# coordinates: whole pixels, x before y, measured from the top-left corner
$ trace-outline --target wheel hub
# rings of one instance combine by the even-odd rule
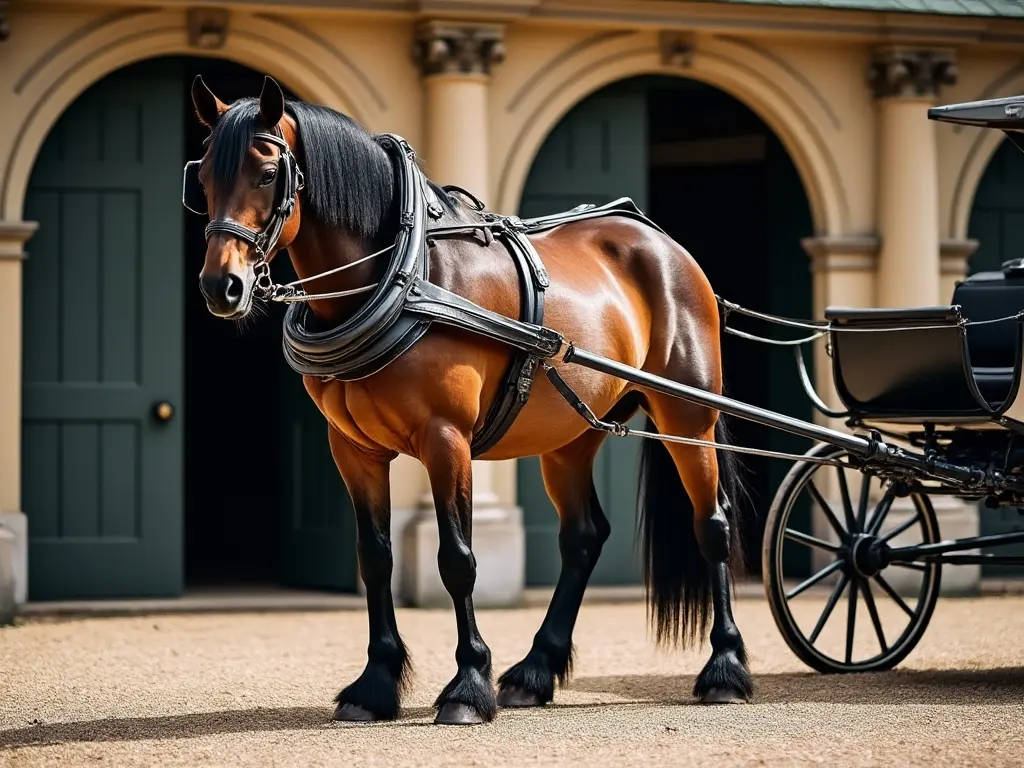
[[[876,536],[864,534],[855,534],[848,551],[847,558],[848,565],[855,573],[865,578],[870,578],[884,569],[887,564],[885,556],[886,544]]]

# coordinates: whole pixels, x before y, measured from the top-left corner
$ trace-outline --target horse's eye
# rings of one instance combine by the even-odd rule
[[[276,176],[276,169],[270,169],[265,171],[260,180],[259,186],[266,186],[272,183]]]

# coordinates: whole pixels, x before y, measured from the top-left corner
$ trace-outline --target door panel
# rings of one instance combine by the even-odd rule
[[[181,235],[180,180],[182,157],[180,74],[172,67],[149,64],[114,74],[84,93],[62,117],[40,151],[27,191],[25,218],[39,222],[38,234],[28,243],[24,274],[24,319],[22,475],[23,505],[29,520],[30,600],[178,594],[182,587],[182,437],[180,413],[169,422],[157,422],[149,415],[155,401],[167,400],[180,409],[182,389]]]
[[[564,211],[583,203],[602,204],[622,196],[630,196],[642,210],[647,206],[647,132],[645,93],[626,85],[608,89],[580,103],[553,130],[539,152],[525,186],[519,216],[528,217]],[[625,584],[638,582],[642,576],[634,547],[635,495],[639,453],[638,441],[610,438],[601,447],[595,465],[595,487],[613,531],[589,583],[596,584]],[[554,584],[560,569],[557,514],[544,489],[539,459],[529,458],[518,461],[518,500],[524,511],[527,548],[526,579],[528,585]],[[629,424],[637,427],[643,421],[639,416]]]
[[[1024,255],[1020,245],[1024,240],[1024,154],[1011,141],[1004,141],[994,155],[980,182],[972,209],[967,236],[979,240],[979,245],[969,262],[969,273],[999,270],[1002,262]],[[981,536],[1024,530],[1024,516],[1018,508],[987,509],[979,505]],[[983,565],[983,576],[1021,577],[1020,569],[1006,566]],[[985,550],[993,554],[1024,556],[1024,544],[997,547]]]

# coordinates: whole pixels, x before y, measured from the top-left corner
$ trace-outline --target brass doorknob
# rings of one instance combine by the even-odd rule
[[[153,415],[158,421],[166,422],[172,420],[174,413],[174,408],[172,404],[166,401],[162,401],[155,404],[152,409]]]

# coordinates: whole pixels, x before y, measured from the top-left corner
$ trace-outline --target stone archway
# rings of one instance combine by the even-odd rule
[[[838,126],[838,119],[825,98],[807,81],[777,59],[738,41],[709,41],[690,54],[685,67],[666,62],[657,39],[646,35],[615,37],[593,45],[549,68],[530,91],[514,98],[505,109],[514,118],[496,127],[495,162],[502,163],[493,175],[497,180],[496,197],[498,210],[517,210],[531,165],[544,140],[570,109],[589,95],[615,82],[640,75],[668,75],[697,80],[725,91],[752,109],[777,134],[796,165],[810,202],[816,235],[843,234],[849,217],[848,204],[836,162],[825,137]]]
[[[0,220],[20,220],[27,183],[39,150],[54,124],[77,97],[105,76],[135,62],[170,55],[204,56],[229,60],[269,74],[291,84],[300,97],[349,113],[371,130],[380,120],[385,100],[356,65],[309,30],[268,17],[238,16],[233,22],[222,47],[212,51],[189,46],[186,14],[178,12],[154,10],[115,14],[84,27],[88,32],[68,35],[74,40],[64,48],[57,43],[24,71],[17,82],[11,124],[16,126],[11,134],[0,189]],[[331,65],[354,75],[344,80],[326,71],[316,59],[318,55],[332,59]],[[266,56],[269,48],[275,50],[272,57]],[[19,119],[16,109],[19,105],[23,111]],[[315,57],[309,52],[320,47]],[[0,154],[5,150],[0,140]]]

